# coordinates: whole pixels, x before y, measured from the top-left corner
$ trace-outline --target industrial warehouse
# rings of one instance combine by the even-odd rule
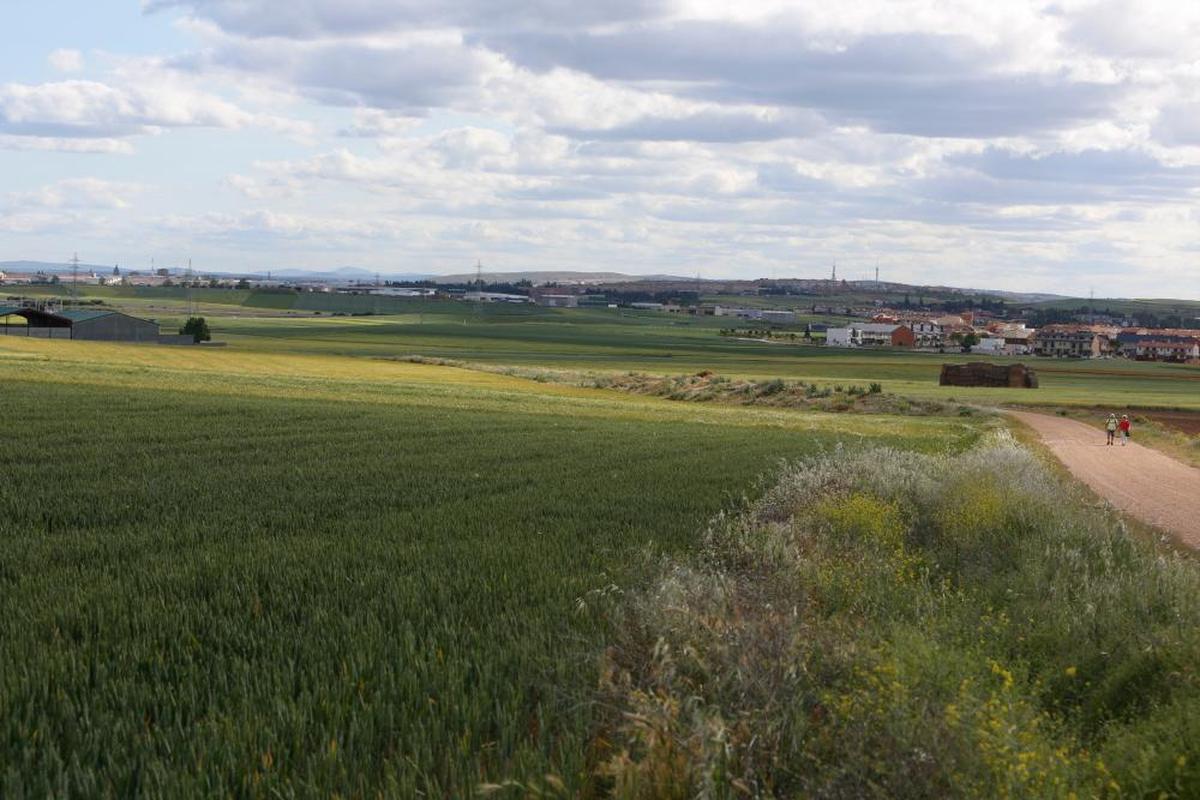
[[[80,309],[50,310],[39,307],[0,307],[0,335],[53,339],[65,339],[94,341],[167,344],[190,344],[194,339],[189,335],[161,335],[158,322],[139,318],[108,309]]]

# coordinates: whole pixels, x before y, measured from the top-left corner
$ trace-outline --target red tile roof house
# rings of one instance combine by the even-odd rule
[[[1095,326],[1048,325],[1037,331],[1034,347],[1034,351],[1038,356],[1084,358],[1097,358],[1110,352],[1111,343],[1110,338],[1117,335],[1118,329]]]
[[[1196,339],[1171,341],[1167,340],[1144,339],[1135,343],[1135,358],[1142,360],[1154,360],[1183,362],[1200,358],[1200,340]]]
[[[861,326],[862,344],[867,345],[878,345],[898,347],[915,347],[916,338],[912,330],[905,325],[886,324],[869,324]]]

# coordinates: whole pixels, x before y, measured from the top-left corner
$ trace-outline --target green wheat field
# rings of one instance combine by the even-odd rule
[[[721,337],[713,320],[611,310],[545,310],[211,290],[193,296],[225,347],[173,348],[0,338],[0,396],[5,444],[0,469],[0,797],[888,796],[1187,797],[1200,790],[1200,615],[1197,564],[1160,543],[1129,531],[1003,433],[1004,422],[965,402],[1198,408],[1199,369],[1169,365],[1040,363],[1041,391],[939,389],[940,356],[837,352]],[[587,387],[562,373],[687,375],[702,369],[737,378],[801,380],[830,388],[878,381],[886,394],[942,402],[945,414],[840,413],[769,405],[687,402]],[[182,294],[97,291],[94,298],[178,325]],[[410,356],[461,361],[477,369],[406,361]]]

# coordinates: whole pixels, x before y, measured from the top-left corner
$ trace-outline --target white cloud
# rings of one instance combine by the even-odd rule
[[[401,136],[409,133],[422,122],[420,117],[399,115],[378,109],[362,108],[353,110],[352,123],[339,130],[339,135],[354,138],[383,138]]]
[[[147,74],[139,86],[119,86],[90,80],[72,80],[39,84],[0,83],[0,135],[38,138],[59,141],[72,138],[110,140],[133,136],[157,134],[172,128],[201,127],[228,129],[240,129],[256,126],[287,132],[303,132],[308,126],[272,115],[251,113],[218,96],[195,90],[179,83],[157,80]]]
[[[133,146],[129,141],[113,138],[70,138],[39,136],[20,136],[0,134],[0,149],[8,150],[77,153],[106,154],[130,154],[134,152]]]
[[[95,178],[76,178],[62,180],[29,192],[15,192],[7,194],[7,205],[14,209],[123,209],[128,207],[130,198],[144,190],[140,184],[108,181]]]
[[[71,49],[56,49],[49,54],[48,58],[48,62],[52,68],[60,72],[68,73],[82,71],[84,64],[83,56],[80,51]]]
[[[423,27],[430,28],[492,26],[528,27],[533,26],[576,27],[580,25],[598,25],[650,18],[662,14],[669,5],[663,0],[610,0],[594,3],[580,3],[568,0],[442,0],[436,3],[411,0],[292,0],[285,13],[280,13],[279,6],[267,0],[143,0],[144,7],[151,11],[181,7],[230,31],[253,37],[321,38],[331,35],[361,35]]]

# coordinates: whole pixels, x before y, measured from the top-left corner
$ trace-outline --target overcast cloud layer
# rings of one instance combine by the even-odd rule
[[[1200,7],[1168,2],[1016,2],[885,0],[858,3],[672,0],[450,0],[438,3],[372,0],[292,0],[286,13],[269,0],[131,0],[112,3],[113,30],[134,31],[133,43],[103,30],[64,30],[29,9],[0,9],[0,23],[37,32],[22,52],[40,53],[40,69],[0,59],[0,151],[0,258],[80,259],[135,267],[192,260],[202,269],[255,271],[352,265],[387,272],[462,272],[479,258],[493,270],[568,269],[740,277],[816,276],[836,260],[841,276],[866,277],[878,263],[885,279],[1108,295],[1199,297],[1200,211]]]

